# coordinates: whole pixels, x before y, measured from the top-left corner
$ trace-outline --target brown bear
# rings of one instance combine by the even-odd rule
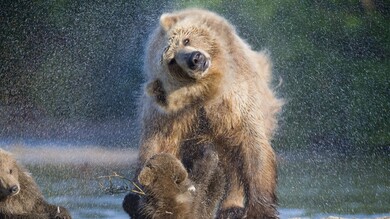
[[[200,158],[193,165],[192,171],[189,174],[181,161],[177,159],[174,155],[166,153],[160,153],[153,156],[145,163],[138,176],[138,181],[144,188],[146,195],[142,196],[135,194],[128,194],[125,198],[123,205],[124,209],[131,217],[136,219],[153,218],[169,218],[173,219],[186,218],[192,218],[207,219],[214,218],[220,201],[224,193],[225,183],[224,175],[220,170],[218,157],[216,153],[210,150],[203,150]],[[207,192],[209,184],[215,187],[213,184],[219,184],[220,190],[214,190],[212,194]],[[190,178],[195,179],[201,183],[193,182]]]
[[[191,162],[193,155],[186,153],[200,142],[209,142],[213,144],[227,175],[228,187],[217,218],[277,218],[276,201],[276,161],[274,151],[270,143],[276,124],[276,116],[283,102],[276,98],[271,86],[271,62],[266,52],[258,52],[251,49],[249,45],[238,36],[233,26],[226,20],[215,13],[199,9],[188,9],[181,11],[164,14],[160,17],[160,23],[151,36],[147,45],[144,69],[146,78],[145,91],[140,101],[141,133],[139,159],[140,168],[154,155],[163,152],[173,154],[187,165],[185,160]]]
[[[7,218],[32,219],[71,219],[69,212],[63,207],[49,204],[45,201],[43,196],[37,185],[29,173],[13,158],[11,154],[1,149],[0,150],[0,219]]]

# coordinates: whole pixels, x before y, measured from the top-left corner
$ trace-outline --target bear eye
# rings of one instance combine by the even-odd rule
[[[9,173],[12,174],[13,172],[12,168],[11,170],[10,168]]]
[[[153,168],[153,165],[151,163],[147,163],[145,166],[151,169]],[[149,158],[152,159],[154,158]]]
[[[183,45],[185,46],[189,45],[190,40],[187,38],[183,40]]]
[[[168,46],[163,49],[163,53],[166,53],[169,49],[171,47]]]

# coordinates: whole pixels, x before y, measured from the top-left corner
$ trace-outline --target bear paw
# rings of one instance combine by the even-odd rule
[[[241,219],[246,218],[246,213],[245,208],[239,207],[230,207],[232,208],[223,209],[218,212],[217,217],[219,219]]]
[[[146,89],[149,96],[153,97],[158,104],[162,105],[166,105],[167,100],[166,99],[166,93],[163,86],[162,82],[160,80],[156,80],[152,82],[148,84],[147,83]]]
[[[140,212],[140,204],[141,198],[138,194],[128,193],[125,197],[123,201],[122,206],[124,210],[131,218],[140,219],[144,218],[144,217]]]

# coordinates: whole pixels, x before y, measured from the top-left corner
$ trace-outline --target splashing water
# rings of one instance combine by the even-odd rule
[[[266,48],[270,50],[274,64],[275,83],[281,77],[283,82],[277,91],[285,99],[286,104],[280,117],[280,127],[273,144],[278,153],[280,210],[282,218],[302,217],[321,218],[331,215],[362,218],[374,218],[390,215],[389,153],[390,149],[390,107],[389,48],[388,7],[378,1],[344,2],[340,1],[324,2],[314,1],[303,4],[275,1],[247,1],[238,3],[233,1],[119,1],[109,2],[100,0],[95,2],[39,1],[17,2],[3,2],[1,8],[0,100],[0,147],[12,151],[21,162],[27,166],[50,202],[69,207],[74,218],[127,218],[120,206],[124,195],[118,194],[110,196],[101,191],[96,178],[116,172],[131,178],[137,153],[138,135],[136,104],[143,78],[142,74],[143,46],[162,12],[188,7],[208,8],[222,14],[235,25],[240,36],[257,50]]]

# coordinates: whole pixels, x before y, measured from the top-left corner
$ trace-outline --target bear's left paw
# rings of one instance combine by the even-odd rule
[[[219,211],[217,217],[219,219],[242,219],[247,218],[246,213],[246,212],[245,208],[239,207],[229,207],[231,208],[224,209]]]

